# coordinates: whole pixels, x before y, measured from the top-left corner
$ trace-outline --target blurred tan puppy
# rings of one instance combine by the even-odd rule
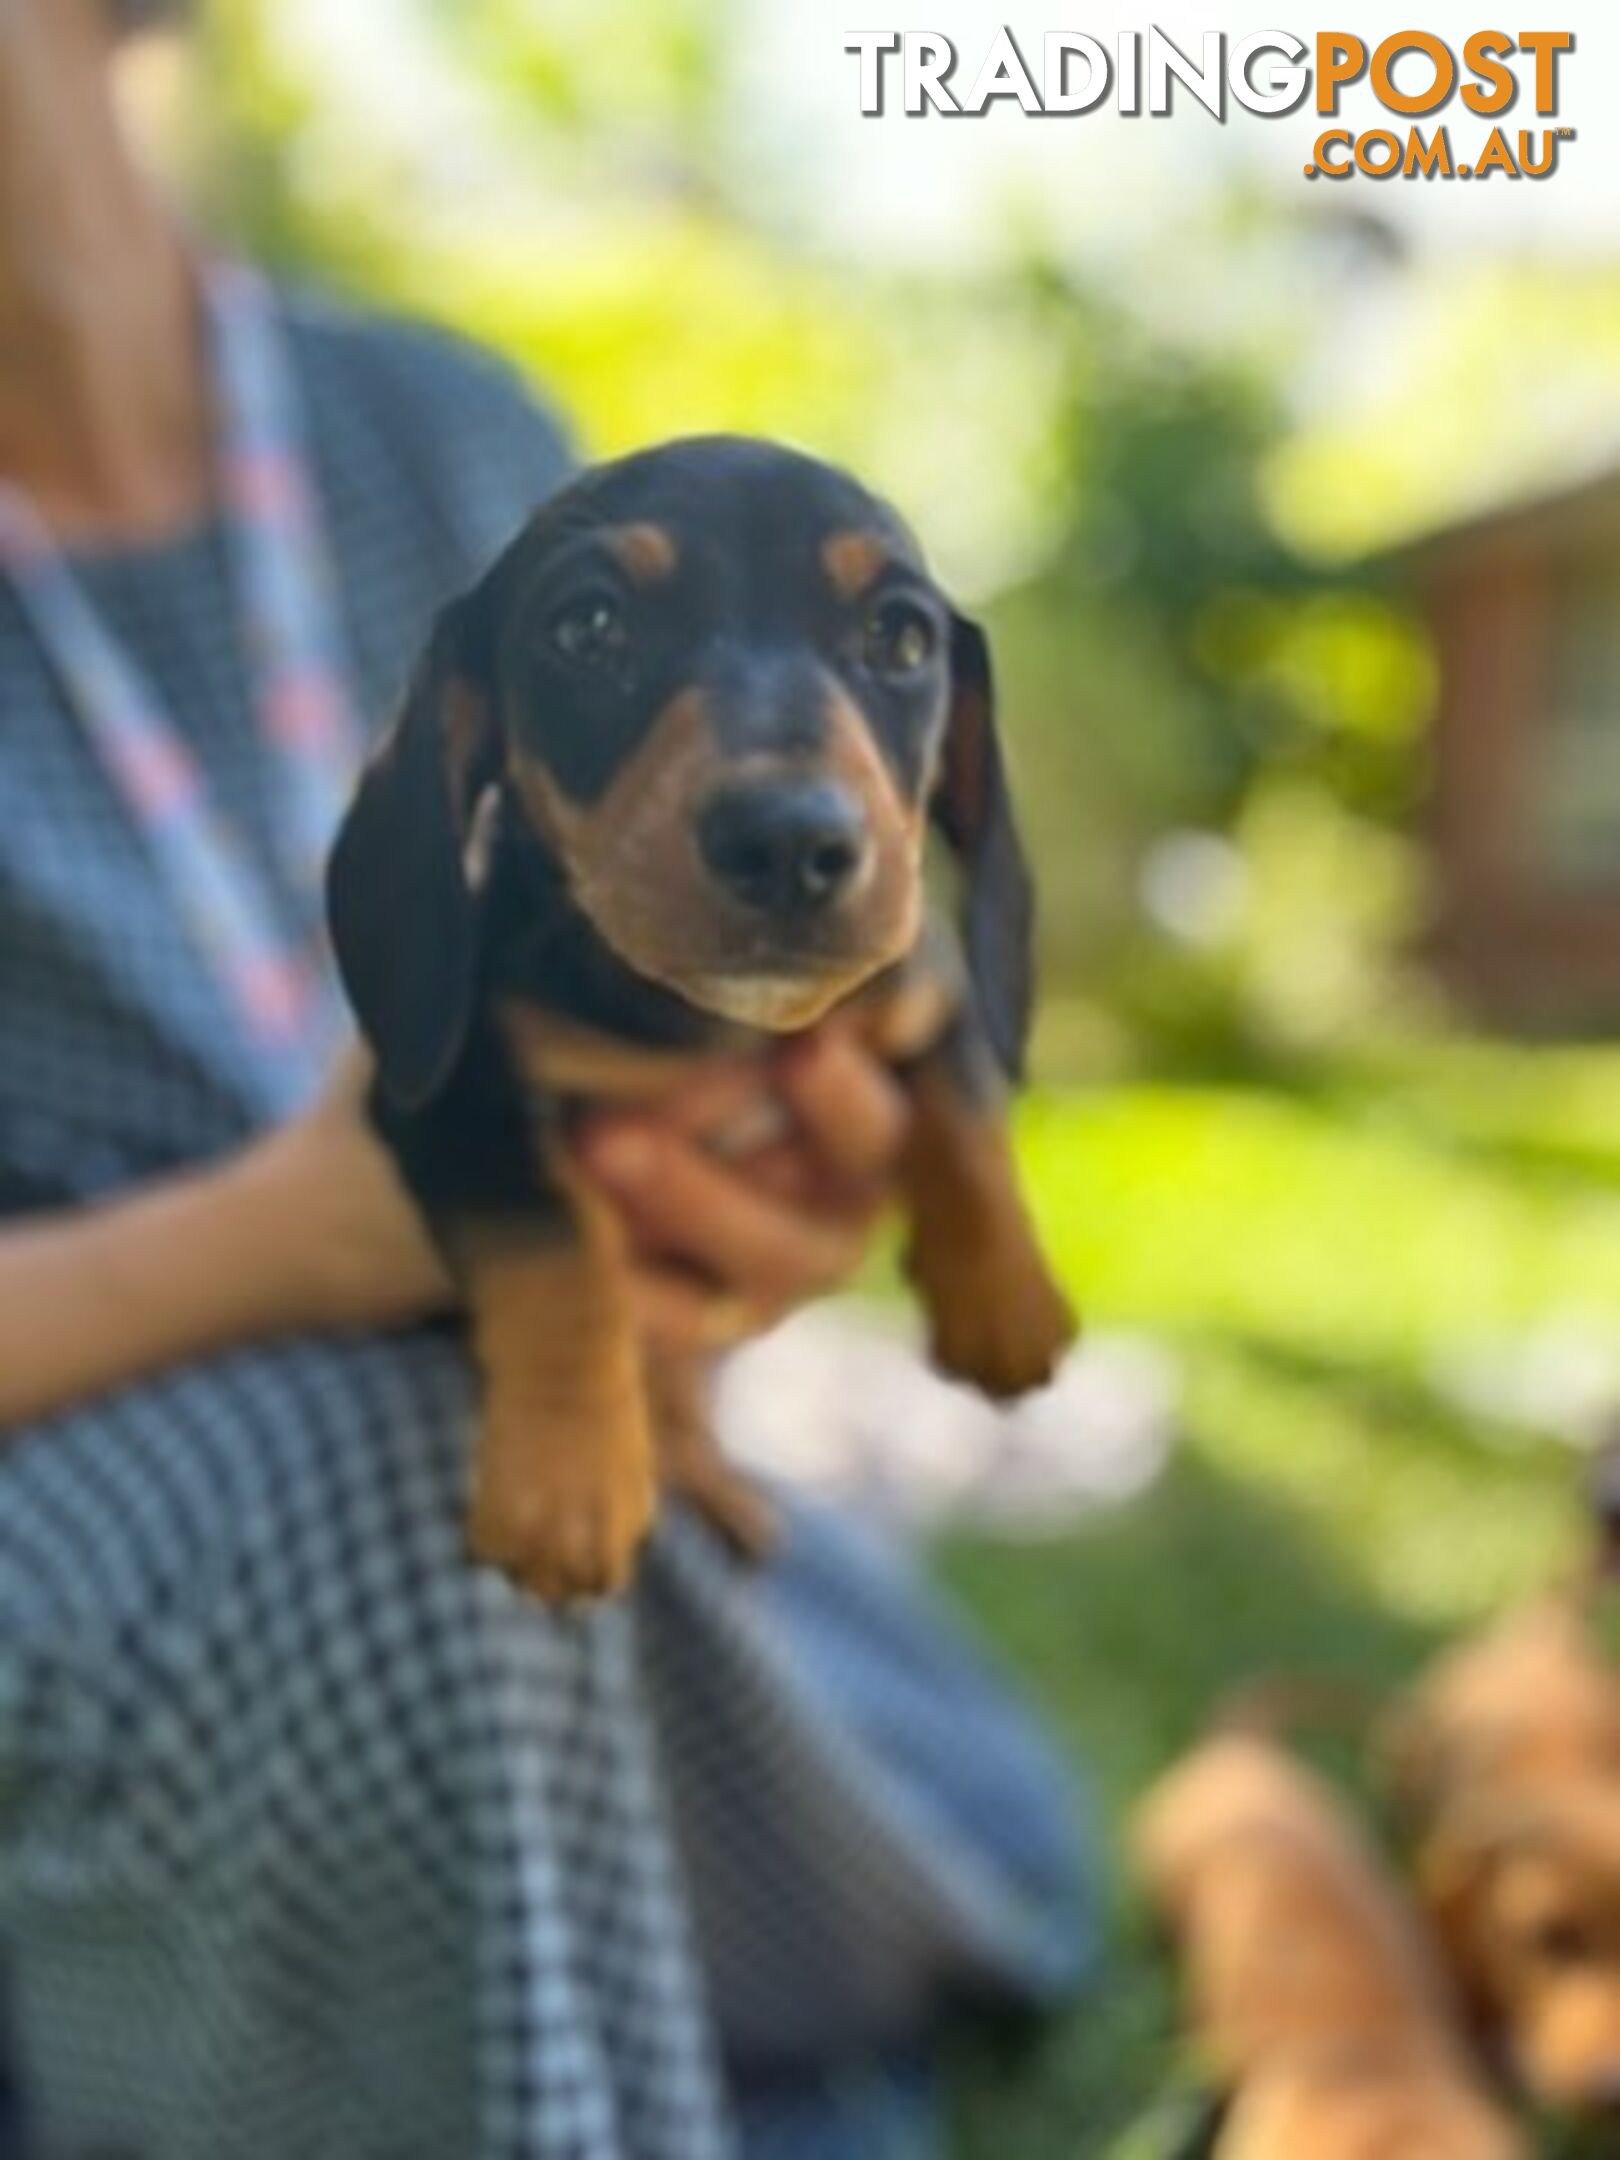
[[[1536,2097],[1554,2107],[1586,2113],[1620,2112],[1620,1675],[1602,1658],[1586,1611],[1577,1599],[1550,1599],[1520,1613],[1440,1660],[1391,1722],[1385,1750],[1394,1790],[1412,1841],[1418,1886],[1469,2012],[1481,2032]]]
[[[1527,2149],[1473,2077],[1443,1975],[1400,1895],[1346,1815],[1320,1782],[1267,1741],[1235,1736],[1209,1741],[1149,1795],[1138,1821],[1137,1858],[1148,1892],[1173,1931],[1185,1963],[1189,2011],[1196,2043],[1233,2103],[1216,2149],[1218,2160],[1519,2160]]]
[[[1529,2148],[1513,2125],[1452,2066],[1394,2057],[1362,2061],[1321,2059],[1262,2068],[1242,2087],[1220,2134],[1214,2160],[1528,2160]]]
[[[1418,1860],[1419,1885],[1458,1983],[1481,2031],[1530,2092],[1554,2109],[1616,2116],[1616,2149],[1620,2149],[1620,1788],[1576,1781],[1517,1805],[1508,1797],[1451,1811],[1423,1843]]]
[[[1524,1607],[1440,1657],[1387,1721],[1381,1745],[1397,1801],[1409,1821],[1422,1827],[1466,1797],[1510,1785],[1517,1791],[1540,1790],[1592,1776],[1620,1784],[1620,1676],[1598,1648],[1586,1599],[1559,1593]]]

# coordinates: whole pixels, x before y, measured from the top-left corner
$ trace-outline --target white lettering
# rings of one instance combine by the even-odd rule
[[[900,45],[900,33],[893,31],[857,31],[846,34],[843,50],[860,55],[861,111],[863,115],[878,115],[883,110],[883,63],[885,56]]]
[[[1126,31],[1119,34],[1117,45],[1117,109],[1122,115],[1134,116],[1140,113],[1140,46],[1138,33]]]
[[[946,80],[956,63],[955,48],[949,39],[938,33],[925,31],[905,35],[903,46],[905,112],[914,116],[923,112],[926,103],[945,114],[958,114],[961,109]]]
[[[1273,116],[1293,111],[1309,93],[1311,78],[1309,65],[1300,65],[1307,51],[1305,41],[1286,31],[1255,32],[1241,40],[1232,50],[1227,75],[1234,98],[1249,111]],[[1265,55],[1273,56],[1257,85],[1251,72],[1255,61]],[[1275,55],[1292,64],[1284,65]]]
[[[990,51],[962,107],[969,114],[981,113],[997,98],[1015,98],[1025,113],[1039,114],[1043,110],[1040,93],[1030,76],[1010,29],[1003,25],[998,31]]]
[[[1216,31],[1205,33],[1202,41],[1203,59],[1201,68],[1196,67],[1165,33],[1155,27],[1148,30],[1149,52],[1150,111],[1157,116],[1172,112],[1172,78],[1182,83],[1215,118],[1224,119],[1225,80],[1222,62],[1223,33]]]
[[[1058,31],[1045,34],[1044,107],[1050,113],[1078,113],[1092,109],[1108,95],[1113,65],[1107,50],[1096,38],[1082,33]],[[1083,60],[1086,70],[1083,88],[1070,89],[1070,59]]]

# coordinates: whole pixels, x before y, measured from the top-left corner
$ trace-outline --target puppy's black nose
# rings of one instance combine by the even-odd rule
[[[861,806],[844,790],[831,782],[777,782],[729,788],[714,796],[700,816],[698,834],[701,853],[710,870],[731,894],[752,908],[782,914],[810,914],[828,908],[848,889],[864,863],[867,843]]]

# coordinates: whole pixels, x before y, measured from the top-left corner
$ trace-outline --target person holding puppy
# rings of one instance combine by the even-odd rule
[[[558,1615],[465,1561],[459,1521],[471,1388],[439,1260],[362,1114],[364,1078],[316,939],[320,852],[364,739],[382,723],[427,621],[566,472],[559,435],[499,365],[435,333],[360,319],[200,258],[125,150],[107,80],[116,42],[154,7],[97,0],[0,0],[0,1164],[0,1944],[37,2149],[119,2148],[158,2160],[272,2156],[870,2154],[926,2149],[927,2058],[947,2009],[965,2001],[1042,2002],[1072,1983],[1084,1955],[1064,1782],[1037,1739],[874,1544],[789,1502],[779,1560],[750,1578],[690,1519],[660,1534],[634,1600]],[[852,1038],[828,1028],[763,1073],[714,1066],[653,1117],[619,1113],[584,1134],[581,1154],[633,1228],[640,1323],[655,1343],[720,1350],[846,1277],[860,1255],[904,1134],[901,1097]]]

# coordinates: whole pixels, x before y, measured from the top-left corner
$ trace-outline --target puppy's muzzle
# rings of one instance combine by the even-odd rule
[[[787,925],[825,915],[856,888],[870,865],[872,845],[863,808],[851,793],[832,781],[794,779],[731,786],[718,791],[704,807],[698,822],[699,851],[709,872],[733,901]]]

